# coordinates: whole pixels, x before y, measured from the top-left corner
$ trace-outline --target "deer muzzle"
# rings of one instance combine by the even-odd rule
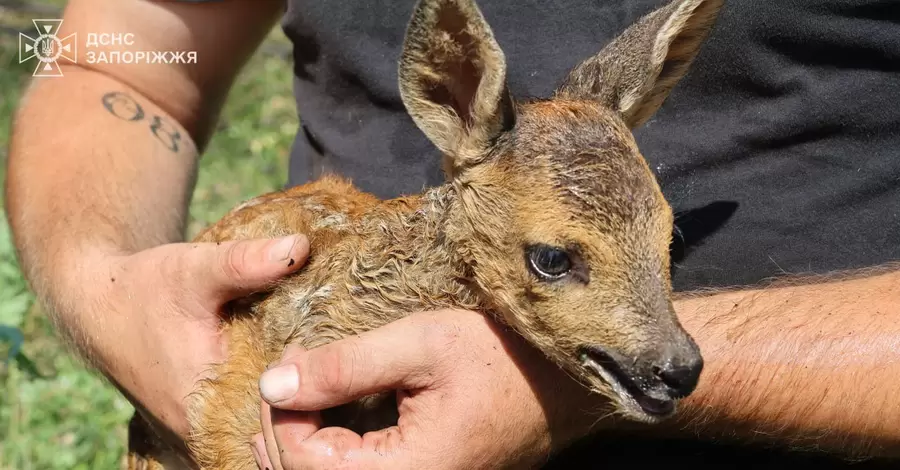
[[[695,390],[702,371],[704,362],[698,346],[685,332],[678,340],[653,347],[636,355],[628,354],[598,345],[586,345],[579,348],[579,359],[584,367],[608,383],[618,397],[619,404],[639,418],[653,421],[667,417],[674,413],[677,400],[687,397]]]

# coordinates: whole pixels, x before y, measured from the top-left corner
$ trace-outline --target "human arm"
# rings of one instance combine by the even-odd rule
[[[267,438],[260,449],[261,459],[280,454],[273,467],[288,469],[349,458],[352,468],[475,468],[487,458],[512,465],[530,466],[591,431],[634,432],[643,436],[710,438],[729,436],[744,442],[762,439],[785,448],[814,444],[843,456],[897,457],[900,444],[900,408],[896,399],[900,358],[900,271],[888,266],[878,274],[788,283],[784,286],[693,296],[675,302],[679,317],[703,349],[707,364],[695,393],[682,402],[679,417],[657,428],[597,419],[602,399],[586,397],[565,374],[549,366],[526,347],[495,356],[478,345],[516,341],[501,331],[467,317],[475,313],[442,313],[432,320],[460,333],[451,340],[459,347],[433,349],[422,338],[434,329],[411,321],[358,338],[349,338],[311,352],[289,350],[282,362],[298,371],[301,391],[273,406],[288,409],[316,410],[346,401],[364,391],[410,389],[402,407],[400,431],[358,437],[345,430],[319,429],[315,413],[294,414],[263,405],[263,427]],[[490,357],[491,369],[476,366],[473,357]],[[494,380],[484,380],[484,373],[494,374]],[[402,337],[408,346],[395,348]],[[424,385],[415,378],[430,377]]]
[[[706,359],[706,367],[695,393],[683,401],[678,418],[667,424],[662,433],[757,442],[788,448],[822,449],[847,457],[900,457],[900,336],[900,265],[889,265],[850,273],[838,273],[813,277],[788,277],[767,287],[688,296],[675,304],[685,328],[697,338]]]
[[[62,65],[63,77],[36,79],[28,89],[14,118],[7,182],[7,211],[21,263],[29,283],[76,351],[95,365],[140,407],[145,407],[181,436],[187,431],[182,399],[207,363],[221,356],[216,337],[216,312],[229,297],[258,288],[303,264],[265,263],[272,242],[205,244],[173,243],[183,241],[187,206],[194,184],[198,157],[208,140],[221,105],[236,74],[276,20],[282,3],[273,1],[216,2],[202,5],[172,2],[73,0],[67,5],[60,37],[77,32],[82,61]],[[86,39],[92,33],[132,33],[135,44],[89,49],[94,52],[116,50],[197,52],[197,63],[87,63]],[[305,240],[292,247],[289,255],[303,261]]]

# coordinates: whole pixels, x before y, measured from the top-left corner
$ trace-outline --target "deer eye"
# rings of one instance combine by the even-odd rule
[[[535,245],[527,248],[526,252],[529,268],[540,278],[547,280],[555,280],[564,277],[572,268],[572,262],[568,253],[560,249],[544,245]]]

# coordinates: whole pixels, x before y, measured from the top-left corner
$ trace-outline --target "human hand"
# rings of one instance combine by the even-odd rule
[[[279,364],[275,364],[261,378],[263,432],[253,439],[260,469],[289,470],[304,468],[378,469],[468,469],[534,466],[547,459],[548,455],[588,433],[606,400],[591,394],[513,332],[503,329],[482,315],[471,311],[441,311],[416,314],[369,332],[307,351],[297,346],[287,347]],[[374,393],[398,389],[399,425],[383,430],[360,435],[339,427],[321,428],[319,411]]]
[[[198,380],[205,377],[211,364],[222,362],[226,355],[225,340],[220,336],[219,324],[224,307],[229,301],[268,288],[272,282],[300,268],[304,263],[309,251],[308,241],[303,235],[271,240],[267,239],[216,243],[179,243],[162,245],[132,254],[106,258],[93,272],[101,293],[95,301],[90,313],[94,318],[84,320],[87,340],[103,343],[92,349],[100,351],[100,367],[138,407],[149,414],[153,423],[165,427],[156,431],[175,434],[165,436],[179,446],[188,433],[185,398],[192,392]]]

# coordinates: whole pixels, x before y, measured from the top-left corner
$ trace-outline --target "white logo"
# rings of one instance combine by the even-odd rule
[[[33,38],[21,32],[19,36],[19,64],[35,58],[39,61],[32,76],[39,77],[58,77],[63,76],[62,71],[56,61],[61,57],[73,62],[77,62],[77,51],[76,32],[60,39],[57,35],[63,21],[60,19],[37,19],[33,21],[38,34],[37,38]]]

